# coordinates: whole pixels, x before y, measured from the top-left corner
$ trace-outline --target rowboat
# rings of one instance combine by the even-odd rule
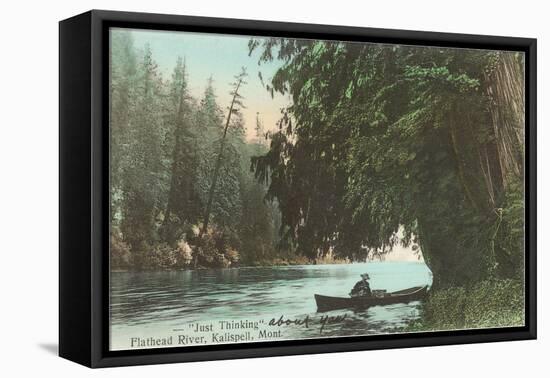
[[[422,299],[426,294],[429,286],[418,286],[403,290],[366,297],[335,297],[316,294],[314,295],[317,306],[317,311],[320,312],[346,308],[363,308],[372,306],[385,305],[397,303],[405,303]]]

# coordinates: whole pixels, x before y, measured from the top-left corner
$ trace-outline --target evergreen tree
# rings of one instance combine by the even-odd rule
[[[173,77],[172,90],[172,98],[178,99],[174,103],[175,108],[173,135],[173,148],[171,164],[171,180],[168,194],[168,198],[162,228],[163,237],[170,245],[175,245],[184,232],[185,225],[191,225],[197,221],[201,207],[199,194],[197,188],[197,179],[198,161],[196,147],[196,137],[193,127],[194,118],[187,87],[186,68],[180,58],[177,63]]]
[[[158,200],[161,194],[160,175],[162,171],[161,152],[161,132],[162,118],[158,111],[162,97],[163,84],[157,72],[157,66],[153,60],[150,48],[146,45],[141,62],[138,67],[135,99],[136,107],[128,122],[128,131],[126,165],[121,172],[121,178],[123,182],[122,214],[121,229],[124,240],[132,249],[134,265],[141,268],[146,262],[147,254],[156,237],[155,217],[157,210]]]
[[[132,34],[127,31],[119,31],[111,34],[111,46],[109,59],[110,65],[110,77],[109,110],[110,132],[110,213],[112,225],[118,226],[121,218],[122,174],[124,167],[128,163],[124,160],[128,152],[129,130],[130,120],[135,110],[135,104],[137,61]]]
[[[215,162],[213,168],[211,181],[208,192],[208,196],[203,220],[198,238],[199,244],[202,243],[202,237],[207,233],[210,220],[213,210],[218,210],[217,219],[222,226],[227,225],[226,220],[229,221],[235,214],[231,212],[231,208],[239,206],[233,202],[239,197],[227,192],[229,188],[238,188],[238,177],[232,174],[233,168],[239,160],[237,150],[228,141],[233,131],[243,129],[242,117],[240,115],[240,109],[244,106],[242,103],[242,96],[238,93],[241,86],[245,84],[246,71],[243,68],[241,73],[235,77],[236,82],[232,83],[233,88],[231,92],[232,98],[231,104],[228,108],[228,113],[221,137],[216,143],[216,149]],[[197,265],[201,248],[200,244],[193,263]],[[220,172],[223,168],[224,175],[220,176]],[[224,189],[218,191],[218,185]],[[216,198],[218,206],[214,206]],[[225,196],[215,196],[221,193]]]

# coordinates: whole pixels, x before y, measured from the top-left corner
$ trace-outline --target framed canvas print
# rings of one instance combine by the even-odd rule
[[[536,183],[535,179],[536,47],[535,39],[405,31],[103,11],[92,11],[60,22],[60,356],[94,367],[527,339],[536,338]]]

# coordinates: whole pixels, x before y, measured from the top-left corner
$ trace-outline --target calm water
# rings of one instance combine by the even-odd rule
[[[321,314],[316,313],[315,293],[346,297],[351,288],[360,278],[360,273],[369,272],[372,289],[384,289],[391,291],[432,283],[431,273],[423,262],[372,262],[365,264],[329,265],[217,269],[189,271],[149,272],[112,272],[111,277],[111,349],[128,349],[130,337],[158,337],[189,332],[192,323],[214,322],[218,320],[258,320],[267,322],[284,314],[285,319],[302,318],[309,314],[312,319],[319,318]],[[317,327],[287,327],[278,339],[288,339],[386,333],[403,326],[419,316],[419,302],[372,307],[365,310],[338,310],[323,314],[334,315],[346,315],[344,321],[325,327],[321,335]]]

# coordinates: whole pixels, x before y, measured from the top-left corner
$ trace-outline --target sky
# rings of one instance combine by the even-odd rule
[[[394,261],[401,261],[420,262],[424,262],[424,259],[421,250],[414,251],[411,246],[403,247],[399,242],[384,256],[382,261],[387,261],[385,262]]]
[[[413,248],[413,244],[405,247],[398,242],[380,259],[377,257],[373,258],[373,261],[384,261],[388,262],[397,261],[421,262],[425,262],[421,251],[418,245],[416,245],[417,250],[415,251]],[[404,236],[404,227],[399,227],[397,234],[398,239],[402,240]]]
[[[191,95],[197,99],[202,98],[208,78],[212,76],[214,89],[217,96],[218,104],[226,113],[231,100],[229,92],[231,88],[230,83],[234,81],[234,76],[241,72],[241,67],[245,67],[248,74],[247,83],[240,92],[244,98],[243,102],[246,108],[242,110],[245,122],[247,140],[254,139],[255,133],[256,117],[258,113],[266,131],[275,129],[276,123],[280,117],[280,109],[290,103],[289,97],[276,94],[273,99],[259,79],[258,72],[261,71],[265,83],[269,83],[271,78],[282,63],[275,61],[258,65],[258,52],[249,57],[248,52],[248,42],[251,37],[205,33],[194,33],[174,31],[159,31],[132,29],[131,33],[134,39],[135,48],[142,49],[149,44],[153,57],[164,79],[170,79],[178,57],[185,58]]]

